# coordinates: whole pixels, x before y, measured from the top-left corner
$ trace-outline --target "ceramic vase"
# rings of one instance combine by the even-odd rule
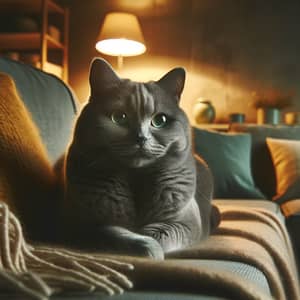
[[[199,100],[194,104],[193,111],[193,115],[194,119],[197,124],[206,123],[211,123],[214,121],[215,117],[215,109],[211,102],[208,100]]]

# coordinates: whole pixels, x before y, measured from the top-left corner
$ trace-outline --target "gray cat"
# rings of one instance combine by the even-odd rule
[[[158,81],[141,83],[119,78],[108,63],[101,59],[95,59],[92,63],[90,73],[91,96],[88,103],[83,109],[77,121],[73,138],[66,159],[65,178],[66,182],[64,216],[67,221],[68,235],[80,244],[89,245],[95,248],[113,253],[146,256],[162,259],[165,253],[195,244],[209,235],[212,224],[218,224],[218,210],[211,205],[212,183],[210,173],[205,164],[198,157],[197,164],[192,152],[192,148],[189,123],[185,114],[179,107],[179,101],[185,80],[185,71],[181,68],[173,69]]]

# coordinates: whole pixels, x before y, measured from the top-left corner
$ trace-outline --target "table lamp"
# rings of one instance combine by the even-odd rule
[[[123,65],[123,56],[134,56],[139,55],[145,52],[146,48],[143,36],[139,22],[136,16],[132,14],[126,13],[117,12],[113,12],[106,15],[95,46],[98,51],[104,54],[118,57],[118,68],[121,69]]]

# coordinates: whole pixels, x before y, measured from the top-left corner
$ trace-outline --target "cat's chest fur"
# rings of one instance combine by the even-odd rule
[[[165,219],[166,215],[175,219],[175,217],[191,198],[194,194],[195,185],[192,167],[184,165],[170,168],[160,164],[145,168],[137,169],[127,168],[118,164],[114,165],[105,160],[93,168],[85,168],[87,164],[75,159],[73,164],[69,164],[69,168],[68,172],[72,174],[80,174],[80,176],[69,176],[68,193],[72,199],[72,205],[76,205],[76,211],[80,212],[78,218],[85,222],[104,225],[109,225],[122,226],[128,228],[137,228],[151,222],[158,222]]]
[[[133,179],[131,187],[134,192],[134,198],[136,210],[142,224],[146,224],[150,222],[156,222],[165,221],[167,216],[176,220],[176,215],[181,213],[181,209],[189,202],[194,195],[195,189],[194,173],[193,169],[184,165],[169,167],[165,167],[159,163],[156,167],[141,171],[135,172],[134,176],[130,177]]]

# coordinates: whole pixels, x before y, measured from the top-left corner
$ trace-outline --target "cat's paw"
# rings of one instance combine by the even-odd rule
[[[164,259],[164,253],[162,248],[158,242],[152,237],[139,234],[133,232],[125,228],[117,226],[103,226],[98,229],[98,233],[100,238],[99,249],[110,252],[119,254],[139,256],[147,257],[151,257],[155,259]]]
[[[154,258],[152,259],[163,260],[164,258],[164,253],[162,248],[158,242],[154,239],[150,237],[144,236],[146,237],[139,238],[133,241],[133,243],[132,247],[134,251],[139,256],[144,256]]]

